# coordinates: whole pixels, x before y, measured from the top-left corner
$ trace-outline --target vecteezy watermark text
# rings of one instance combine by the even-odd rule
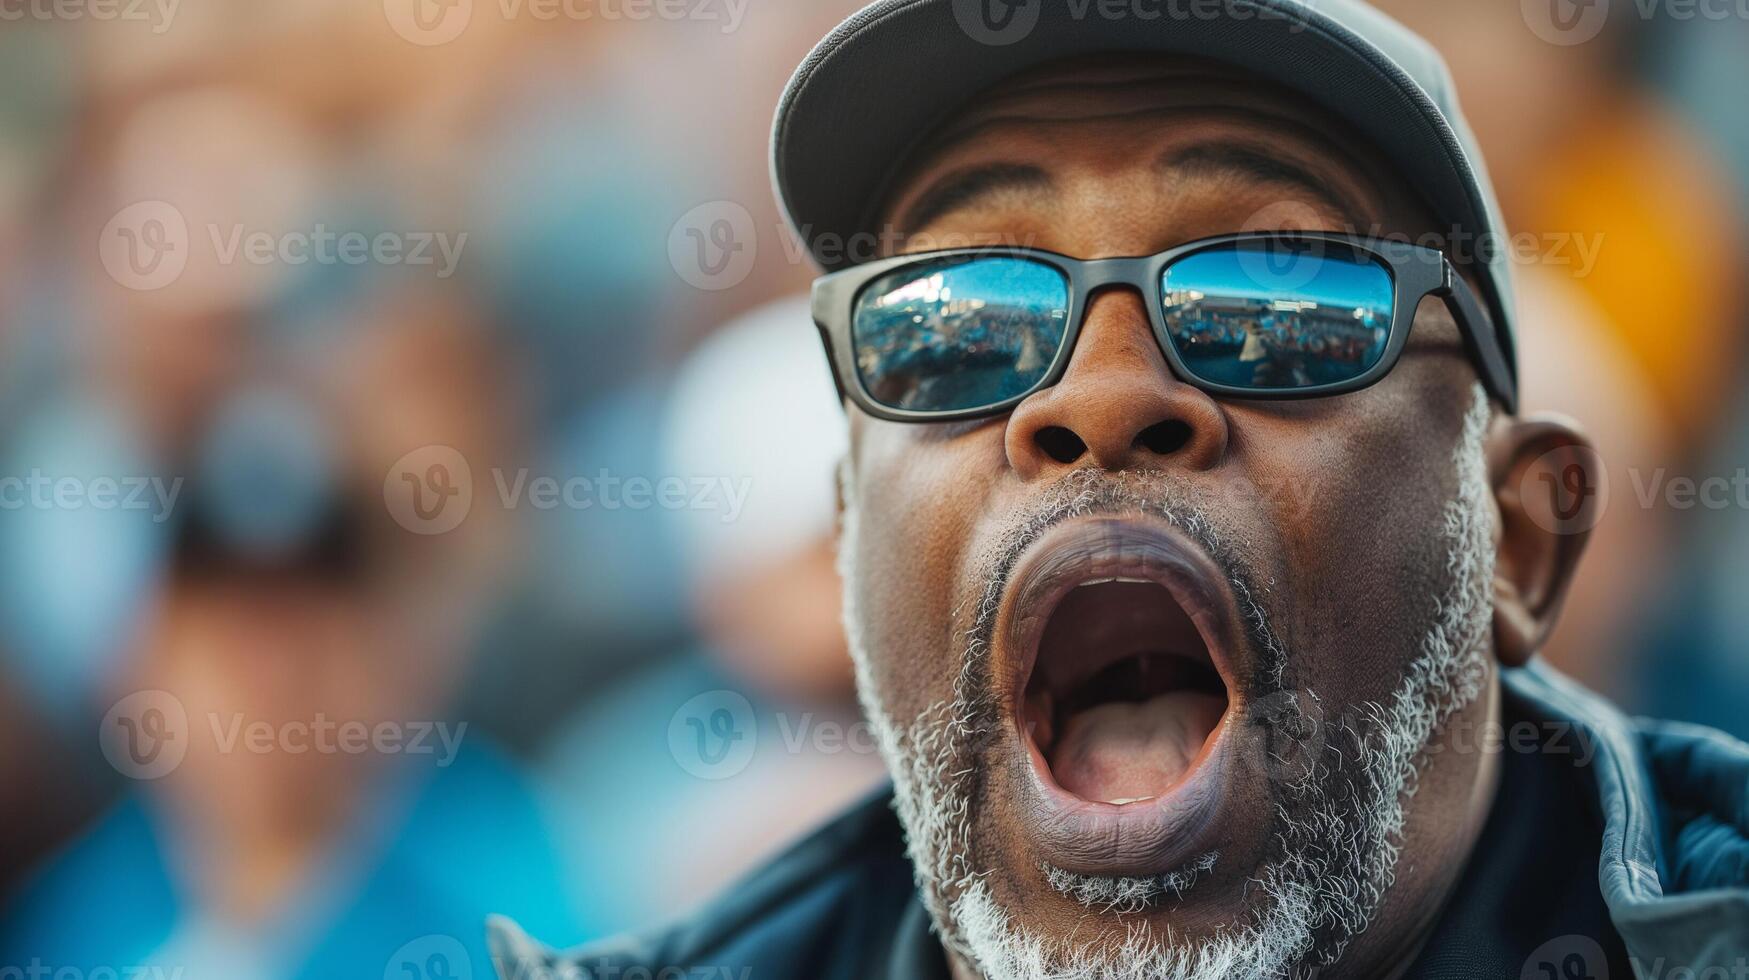
[[[577,476],[532,475],[526,467],[512,471],[492,470],[500,504],[509,511],[525,504],[536,510],[572,509],[643,510],[653,507],[664,510],[720,511],[723,523],[730,523],[738,518],[750,489],[751,478],[736,479],[725,476],[621,476],[601,468],[593,477]]]
[[[32,510],[37,511],[149,511],[153,523],[160,523],[169,517],[183,485],[183,477],[169,478],[146,475],[81,477],[66,475],[54,476],[34,468],[26,475],[0,475],[0,511]]]
[[[1714,23],[1729,20],[1749,20],[1749,0],[1633,0],[1629,3],[1618,0],[1520,0],[1523,19],[1534,34],[1549,43],[1566,47],[1586,43],[1599,37],[1611,21],[1634,17],[1643,22],[1651,22],[1659,18],[1678,23],[1697,21]]]
[[[798,266],[819,262],[831,267],[860,264],[891,255],[969,248],[1031,248],[1037,244],[1034,236],[985,233],[913,233],[890,224],[849,233],[802,226],[794,230],[783,224],[770,228],[768,237],[745,206],[730,200],[715,200],[691,207],[671,226],[667,243],[671,266],[686,283],[701,290],[716,291],[737,287],[753,273],[763,243],[776,237],[784,264]],[[1412,236],[1374,224],[1328,229],[1357,237],[1424,248],[1441,254],[1462,266],[1485,266],[1503,260],[1516,267],[1540,266],[1561,270],[1575,278],[1583,279],[1596,272],[1605,242],[1601,231],[1479,232],[1455,226]],[[1235,230],[1268,232],[1287,227],[1321,227],[1328,224],[1317,211],[1300,201],[1280,201],[1251,215]]]
[[[469,233],[434,230],[386,230],[371,232],[337,229],[320,222],[307,229],[254,229],[242,223],[207,223],[204,236],[194,234],[183,211],[167,201],[147,200],[123,208],[106,223],[99,236],[99,258],[107,273],[120,285],[139,292],[163,289],[180,279],[197,247],[219,266],[398,266],[433,269],[437,279],[448,279],[457,271]]]
[[[701,22],[717,24],[721,33],[730,35],[740,27],[751,0],[496,0],[495,4],[473,0],[382,0],[385,17],[394,32],[409,42],[422,46],[442,45],[458,39],[475,20],[479,8],[494,8],[501,21],[572,22],[600,21],[621,22]]]
[[[643,511],[652,510],[718,512],[723,523],[737,521],[751,490],[751,478],[722,475],[623,475],[604,468],[592,474],[539,474],[526,467],[511,469],[493,467],[491,481],[498,507],[504,510]],[[391,516],[405,529],[424,535],[447,533],[460,525],[474,506],[475,490],[472,468],[465,457],[455,448],[436,444],[412,450],[393,463],[383,483],[384,502]]]
[[[146,690],[129,695],[112,706],[100,723],[99,744],[105,758],[122,775],[142,781],[164,777],[179,767],[196,737],[207,737],[217,754],[361,756],[431,756],[439,768],[446,768],[456,760],[469,723],[432,720],[377,720],[337,719],[320,712],[307,719],[276,720],[250,719],[242,712],[207,711],[201,724],[193,724],[182,701],[167,690]]]
[[[181,0],[0,0],[0,22],[16,22],[87,21],[100,23],[121,22],[147,22],[153,34],[163,34],[171,27]]]
[[[116,967],[112,966],[81,967],[52,965],[34,956],[27,963],[0,966],[0,980],[180,980],[185,974],[186,967],[143,964]]]
[[[708,964],[647,966],[636,964],[624,966],[603,956],[586,961],[562,960],[550,963],[521,960],[507,962],[494,958],[497,975],[508,980],[751,980],[753,971],[751,966],[734,967]]]
[[[1258,21],[1265,20],[1287,21],[1290,33],[1306,29],[1297,17],[1271,6],[1239,0],[1049,0],[1060,4],[1072,21],[1133,21],[1139,25],[1212,20]],[[1043,0],[953,0],[953,14],[961,30],[975,42],[992,46],[1006,46],[1024,40],[1038,27]]]

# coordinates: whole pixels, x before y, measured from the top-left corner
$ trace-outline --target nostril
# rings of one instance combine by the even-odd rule
[[[1139,433],[1134,441],[1134,445],[1159,455],[1168,455],[1182,449],[1192,439],[1192,428],[1186,423],[1179,420],[1169,420],[1150,426]]]
[[[1081,457],[1087,450],[1085,442],[1071,430],[1060,426],[1050,426],[1038,430],[1034,435],[1035,442],[1047,455],[1060,464],[1072,463]]]

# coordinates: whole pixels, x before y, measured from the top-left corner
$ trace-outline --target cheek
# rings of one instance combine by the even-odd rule
[[[855,429],[853,500],[858,528],[850,561],[852,597],[876,695],[897,720],[913,718],[932,703],[950,698],[962,658],[969,592],[966,574],[968,543],[994,472],[987,458],[993,441],[1000,452],[1000,429],[991,427],[948,440],[935,440],[928,429],[860,419]]]
[[[1271,523],[1270,536],[1278,544],[1282,574],[1271,609],[1298,671],[1305,671],[1305,682],[1343,700],[1380,698],[1393,690],[1435,616],[1436,598],[1447,589],[1449,548],[1444,531],[1446,507],[1458,494],[1453,454],[1467,402],[1436,384],[1407,404],[1385,385],[1319,406],[1316,418],[1293,417],[1265,409],[1235,423],[1250,436],[1245,440],[1248,468],[1264,474],[1259,483],[1284,489],[1265,498],[1261,518]]]

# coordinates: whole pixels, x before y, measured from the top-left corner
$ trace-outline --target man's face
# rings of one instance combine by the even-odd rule
[[[1485,813],[1492,769],[1480,755],[1423,752],[1435,731],[1457,719],[1479,724],[1495,711],[1488,627],[1498,519],[1482,454],[1491,415],[1452,318],[1434,302],[1421,307],[1401,363],[1378,385],[1344,397],[1272,402],[1215,399],[1173,377],[1134,290],[1110,289],[1093,296],[1066,376],[1002,417],[968,424],[885,423],[853,410],[843,553],[849,627],[866,707],[882,734],[925,893],[959,970],[989,975],[1246,976],[1300,964],[1397,958],[1454,879]],[[892,196],[886,220],[919,251],[964,240],[1031,246],[1083,258],[1145,255],[1209,236],[1268,229],[1423,235],[1434,229],[1405,187],[1308,104],[1205,64],[1109,61],[1036,73],[982,96],[932,141]]]

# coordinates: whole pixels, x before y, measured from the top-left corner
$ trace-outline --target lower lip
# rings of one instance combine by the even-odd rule
[[[1154,799],[1120,805],[1083,799],[1058,786],[1037,744],[1025,732],[1017,732],[1028,753],[1027,777],[1020,781],[1020,806],[1035,847],[1049,864],[1066,871],[1091,876],[1136,876],[1174,872],[1218,847],[1221,838],[1219,818],[1225,798],[1229,709],[1183,777]]]

